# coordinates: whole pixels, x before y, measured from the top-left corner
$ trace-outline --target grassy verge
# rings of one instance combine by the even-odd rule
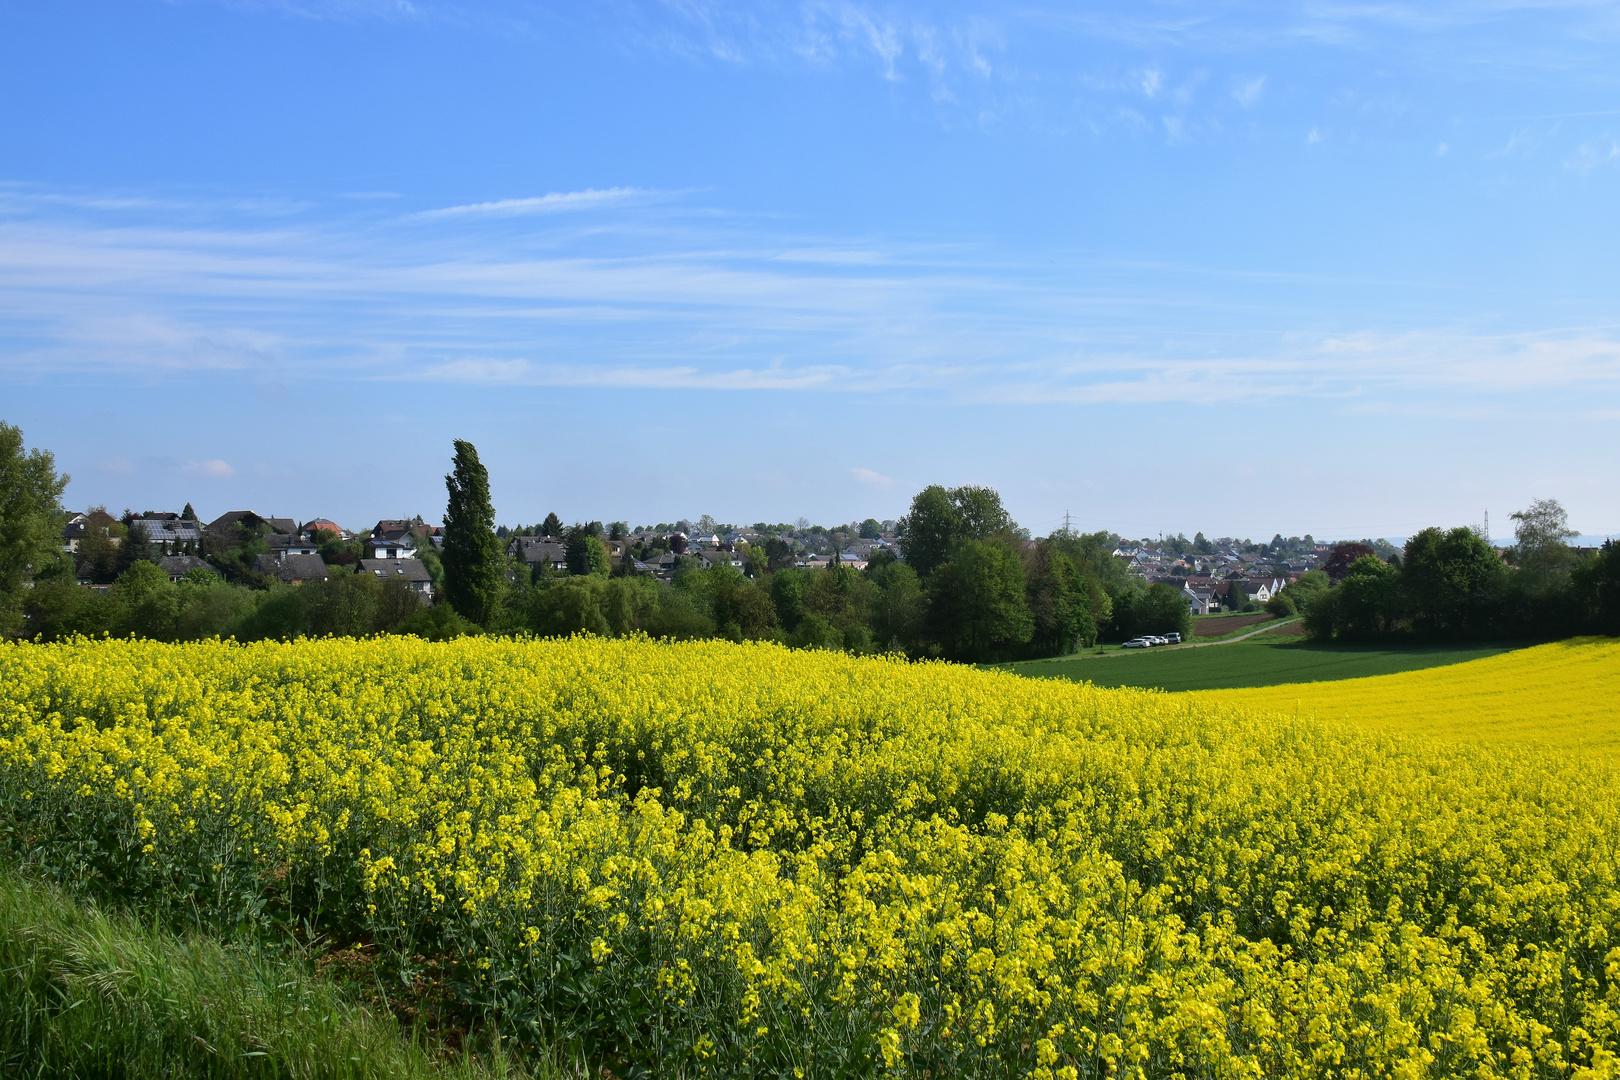
[[[1009,670],[1031,677],[1053,677],[1092,682],[1100,686],[1133,686],[1178,691],[1271,686],[1286,683],[1328,681],[1389,674],[1464,662],[1509,651],[1509,645],[1391,648],[1316,644],[1293,637],[1266,634],[1220,647],[1146,650],[1100,664],[1092,656],[1005,665]]]
[[[61,890],[0,869],[0,1075],[21,1077],[244,1078],[499,1077],[523,1074],[500,1054],[438,1061],[387,1016],[374,1016],[288,958],[231,948],[205,936],[179,936],[75,901]]]

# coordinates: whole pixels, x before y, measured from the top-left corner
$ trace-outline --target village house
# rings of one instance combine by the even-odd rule
[[[366,557],[378,560],[416,558],[417,554],[414,537],[407,533],[403,538],[396,540],[383,540],[373,539],[365,542]]]
[[[264,537],[269,553],[278,557],[289,555],[312,556],[318,553],[318,543],[301,533],[289,533],[273,532]]]
[[[267,553],[256,556],[254,567],[255,572],[278,579],[289,584],[300,585],[308,581],[323,581],[328,579],[328,568],[319,555],[296,553],[281,554]]]
[[[419,514],[410,519],[380,519],[370,532],[370,539],[400,542],[408,538],[414,543],[432,545],[435,549],[443,545],[443,527],[428,525]]]
[[[310,538],[318,541],[327,538],[335,538],[341,540],[348,540],[351,534],[331,520],[323,517],[319,517],[307,521],[301,526],[299,531]]]
[[[383,581],[396,580],[404,581],[425,600],[431,602],[433,595],[431,575],[424,563],[418,558],[392,558],[388,559],[360,559],[361,570]]]
[[[1211,614],[1218,602],[1214,588],[1206,584],[1195,586],[1187,581],[1183,586],[1183,593],[1188,603],[1190,611],[1194,616]]]
[[[218,571],[204,559],[189,555],[170,555],[157,559],[156,566],[170,577],[171,582],[178,582],[193,570],[202,570],[218,577]]]
[[[520,536],[512,538],[507,548],[507,553],[510,557],[517,558],[529,567],[545,566],[554,571],[564,571],[567,567],[565,546],[554,538],[548,537]]]
[[[263,522],[270,527],[271,533],[292,536],[298,532],[296,523],[292,518],[265,517],[248,510],[232,510],[209,522],[202,531],[220,537],[229,537],[239,524],[252,528]]]
[[[62,548],[63,552],[78,553],[83,536],[90,530],[98,530],[101,535],[106,535],[110,526],[116,523],[116,518],[100,509],[87,513],[75,513],[69,519],[62,532],[63,543]]]
[[[178,551],[181,545],[192,544],[194,550],[202,535],[202,527],[196,520],[184,518],[179,513],[147,511],[138,517],[129,519],[129,525],[140,524],[149,542],[162,545],[165,551]]]

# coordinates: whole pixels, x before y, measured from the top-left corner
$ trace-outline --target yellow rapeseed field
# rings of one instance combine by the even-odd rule
[[[1620,754],[1620,639],[1590,638],[1539,646],[1454,665],[1375,677],[1201,693],[1231,705],[1348,721],[1381,731],[1426,734],[1491,742],[1531,743],[1566,749],[1583,749],[1606,755]]]
[[[619,1075],[1003,1077],[1615,1077],[1620,1040],[1620,795],[1607,766],[1533,750],[1494,751],[1240,709],[1217,701],[1025,679],[1002,673],[713,642],[384,639],[253,644],[113,641],[0,645],[0,842],[15,859],[181,922],[302,927],[387,953],[394,985],[443,964],[463,1005],[520,1039],[578,1049]]]

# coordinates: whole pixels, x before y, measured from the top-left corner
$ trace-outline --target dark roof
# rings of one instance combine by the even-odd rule
[[[201,536],[200,527],[196,521],[171,517],[158,518],[134,519],[134,523],[142,525],[150,541],[172,542],[177,541],[198,540]]]
[[[110,515],[100,514],[84,515],[75,513],[64,528],[62,534],[65,539],[79,539],[94,525],[99,525],[103,530],[115,520]]]
[[[158,559],[156,565],[166,573],[173,578],[182,577],[192,570],[206,570],[217,575],[217,570],[204,560],[196,556],[174,555]]]
[[[405,535],[432,536],[438,535],[441,531],[438,527],[427,525],[418,514],[414,519],[383,519],[378,521],[371,534],[373,538],[397,540]]]
[[[384,580],[395,578],[413,582],[431,582],[431,575],[426,566],[418,559],[361,559],[360,564],[364,571]]]
[[[319,555],[287,554],[279,557],[269,554],[258,555],[255,561],[255,568],[257,572],[273,576],[287,582],[298,581],[325,580],[328,576],[327,566]]]
[[[531,537],[516,537],[509,549],[512,554],[518,557],[527,564],[548,563],[554,564],[566,561],[566,549],[563,544],[543,538]]]
[[[258,515],[249,510],[235,510],[227,512],[209,523],[206,527],[207,532],[218,535],[227,535],[233,527],[247,518],[262,520]]]

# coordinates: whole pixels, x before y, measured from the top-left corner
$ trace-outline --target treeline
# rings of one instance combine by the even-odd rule
[[[233,583],[208,570],[193,570],[177,583],[150,561],[138,561],[121,573],[104,593],[82,588],[70,578],[49,578],[37,582],[20,597],[20,636],[53,640],[79,635],[132,635],[166,641],[189,640],[218,636],[241,640],[290,639],[302,636],[362,636],[375,633],[411,633],[437,639],[478,630],[447,606],[427,607],[406,581],[380,580],[367,573],[335,569],[328,580],[292,585],[273,582],[264,589]]]
[[[993,488],[931,486],[916,496],[898,528],[902,558],[880,549],[861,570],[835,562],[823,569],[794,568],[787,544],[769,534],[750,550],[743,569],[721,564],[705,569],[686,558],[668,586],[630,570],[631,556],[613,567],[596,550],[589,525],[568,531],[570,575],[506,574],[506,587],[491,591],[477,621],[493,632],[528,631],[546,636],[579,633],[773,640],[797,647],[841,649],[853,652],[892,651],[970,661],[1065,654],[1107,638],[1190,629],[1189,609],[1179,590],[1136,580],[1112,554],[1119,539],[1111,534],[1058,534],[1034,541],[1012,521]],[[447,578],[452,578],[447,517]],[[575,547],[596,557],[574,558]],[[469,597],[461,610],[480,605]]]
[[[405,632],[433,638],[480,632],[774,640],[793,646],[983,661],[1068,653],[1103,639],[1190,629],[1187,605],[1177,589],[1140,582],[1112,555],[1118,536],[1062,532],[1035,541],[1010,518],[993,488],[932,486],[917,495],[898,529],[901,558],[881,549],[861,570],[836,562],[824,569],[797,568],[790,545],[769,531],[745,555],[743,569],[683,558],[669,585],[635,570],[633,552],[612,563],[595,523],[564,530],[553,515],[539,529],[566,537],[568,573],[559,575],[510,557],[496,531],[487,474],[470,443],[456,442],[441,553],[420,547],[440,602],[427,607],[407,583],[357,572],[360,546],[334,537],[321,543],[329,578],[291,586],[254,571],[255,557],[267,550],[267,525],[249,517],[205,538],[197,552],[214,570],[194,570],[176,583],[154,564],[163,553],[144,541],[138,524],[125,523],[120,544],[92,540],[95,574],[112,586],[99,592],[76,585],[73,558],[60,551],[61,494],[65,483],[46,451],[24,452],[20,430],[0,424],[0,481],[15,512],[0,555],[0,627],[7,635],[49,639],[106,633],[175,640],[220,636],[244,640]],[[875,534],[879,523],[868,519],[859,531]]]
[[[1361,545],[1340,545],[1327,562],[1326,573],[1312,574],[1282,591],[1271,606],[1279,614],[1303,611],[1307,632],[1317,639],[1362,642],[1490,640],[1552,640],[1585,633],[1620,634],[1620,546],[1609,540],[1597,551],[1577,551],[1566,544],[1574,534],[1557,500],[1540,500],[1516,515],[1516,544],[1501,552],[1470,528],[1427,528],[1409,539],[1404,548],[1385,559]]]

